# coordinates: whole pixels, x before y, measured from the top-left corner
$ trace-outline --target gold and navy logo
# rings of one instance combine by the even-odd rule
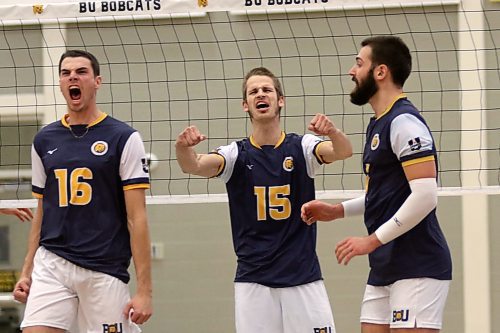
[[[103,328],[103,333],[123,333],[122,324],[123,323],[115,323],[113,324],[102,324]]]
[[[108,150],[108,146],[107,142],[103,141],[97,141],[92,144],[91,149],[92,154],[96,155],[97,156],[101,156],[106,154]]]
[[[198,0],[198,6],[201,7],[207,7],[208,5],[208,0]]]
[[[379,146],[380,142],[380,138],[378,133],[376,133],[373,137],[371,143],[371,150],[376,150]]]
[[[32,6],[33,14],[42,14],[44,10],[44,8],[43,4],[36,4]]]
[[[409,311],[408,309],[404,309],[402,310],[397,310],[393,311],[393,317],[392,322],[407,322],[409,319]]]
[[[316,328],[313,328],[313,333],[330,333],[332,332],[332,328],[328,326],[324,327]]]
[[[283,162],[283,169],[286,171],[291,172],[294,168],[294,164],[293,157],[291,156],[287,157],[286,157]]]

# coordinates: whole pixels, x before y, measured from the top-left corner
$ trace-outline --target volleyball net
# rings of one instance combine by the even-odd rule
[[[30,153],[33,136],[44,125],[61,118],[66,111],[66,103],[59,91],[57,67],[60,56],[66,49],[85,49],[96,55],[101,64],[103,84],[98,93],[98,104],[103,111],[129,124],[141,133],[151,160],[151,189],[148,194],[149,204],[227,201],[222,181],[183,174],[175,159],[175,139],[187,125],[195,125],[209,138],[196,148],[203,153],[249,135],[250,121],[241,106],[241,84],[246,71],[257,66],[266,66],[279,77],[284,87],[286,106],[282,112],[283,129],[287,132],[307,133],[307,123],[317,113],[325,113],[348,135],[353,144],[354,154],[352,158],[323,167],[315,180],[319,198],[343,198],[357,196],[364,187],[361,158],[366,127],[373,113],[369,106],[361,107],[350,104],[349,94],[353,87],[348,71],[353,64],[362,39],[372,35],[387,34],[400,36],[409,46],[413,57],[413,71],[405,86],[407,96],[422,112],[433,132],[439,155],[439,177],[440,195],[457,195],[479,192],[489,194],[500,194],[500,74],[499,70],[500,6],[487,2],[473,6],[454,1],[425,1],[416,3],[380,1],[218,0],[177,1],[155,0],[70,2],[55,0],[33,5],[27,0],[3,2],[0,8],[0,207],[32,206]]]

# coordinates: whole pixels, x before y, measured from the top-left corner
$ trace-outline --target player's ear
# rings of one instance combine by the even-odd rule
[[[386,77],[388,73],[388,67],[384,64],[380,65],[378,65],[374,70],[374,74],[376,79],[382,79]]]
[[[285,98],[284,96],[280,96],[278,100],[278,105],[280,108],[284,107],[285,103]]]
[[[99,74],[99,76],[96,76],[95,79],[95,88],[98,89],[102,83],[102,78]]]

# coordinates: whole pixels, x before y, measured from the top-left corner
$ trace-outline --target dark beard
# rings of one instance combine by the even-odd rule
[[[350,94],[350,100],[353,104],[361,106],[367,103],[374,94],[378,91],[378,87],[374,79],[373,74],[373,69],[371,69],[368,74],[365,80],[358,83],[354,90]]]

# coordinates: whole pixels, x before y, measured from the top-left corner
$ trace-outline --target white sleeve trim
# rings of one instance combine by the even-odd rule
[[[363,196],[348,200],[341,203],[344,209],[344,217],[349,217],[364,214],[365,208],[365,195],[363,195]]]
[[[44,167],[42,161],[35,148],[33,144],[31,150],[32,172],[32,185],[33,185],[39,188],[45,188],[46,180],[47,176],[46,176]]]
[[[388,243],[411,229],[423,220],[437,205],[437,183],[435,178],[419,178],[409,182],[410,187],[412,192],[392,218],[379,227],[375,232],[378,239],[384,244]]]
[[[236,142],[233,142],[228,145],[217,148],[217,153],[224,157],[225,161],[224,169],[223,169],[221,174],[218,177],[226,183],[228,182],[232,175],[234,169],[234,165],[236,160],[238,156],[238,147]],[[253,166],[248,166],[251,167]]]
[[[122,181],[128,180],[136,178],[149,178],[149,174],[145,164],[147,159],[142,139],[139,132],[133,132],[130,136],[124,146],[120,161],[120,168],[119,172]]]
[[[310,134],[305,134],[302,138],[301,142],[303,154],[306,162],[307,173],[310,178],[314,178],[318,169],[319,169],[321,165],[318,160],[315,154],[315,149],[318,144],[324,141],[317,136]]]

